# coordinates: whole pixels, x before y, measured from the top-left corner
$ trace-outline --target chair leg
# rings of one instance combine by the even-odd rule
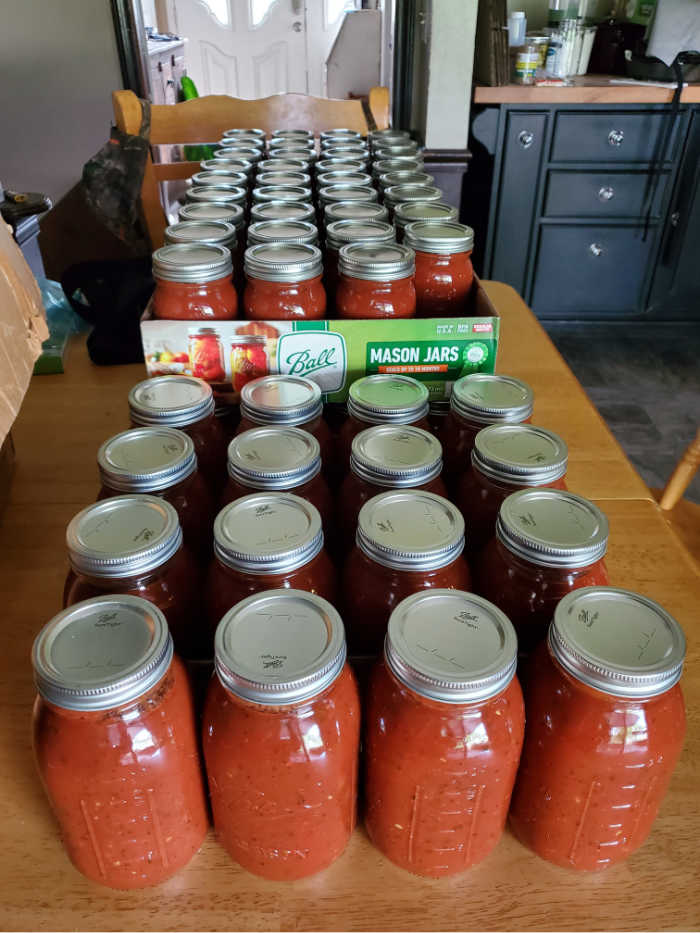
[[[700,429],[698,429],[696,436],[684,453],[663,490],[659,504],[662,510],[672,510],[679,501],[692,479],[700,464]]]

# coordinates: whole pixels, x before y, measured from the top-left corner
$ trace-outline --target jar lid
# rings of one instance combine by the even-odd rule
[[[411,156],[417,153],[419,148],[416,142],[410,140],[402,140],[395,143],[388,141],[382,141],[375,149],[375,159],[378,161],[399,156]]]
[[[230,186],[247,188],[248,182],[248,177],[245,172],[235,171],[230,171],[222,169],[202,171],[191,176],[192,185],[195,187],[219,186]]]
[[[184,427],[200,420],[212,413],[215,406],[212,390],[209,384],[197,377],[181,375],[169,375],[149,378],[138,383],[129,392],[128,401],[132,421],[139,425],[166,425],[172,427]]]
[[[251,223],[263,220],[296,220],[313,222],[316,216],[314,206],[301,201],[285,201],[280,199],[253,204],[251,208]]]
[[[434,181],[434,176],[422,171],[408,170],[396,170],[380,175],[378,179],[380,187],[383,189],[399,185],[424,186],[432,186]]]
[[[377,201],[377,191],[370,186],[359,186],[348,184],[336,184],[320,188],[318,194],[320,203],[325,205],[333,202],[346,201],[373,202]]]
[[[317,383],[303,377],[286,375],[270,375],[251,380],[242,387],[240,402],[241,414],[258,423],[296,425],[306,423],[321,414],[323,405],[321,391]]]
[[[176,553],[183,540],[177,512],[169,502],[156,496],[141,494],[118,496],[102,500],[80,511],[69,523],[66,533],[66,541],[70,563],[75,571],[102,578],[119,578],[148,572],[160,566]]]
[[[315,225],[305,221],[280,219],[272,220],[258,221],[250,224],[248,228],[248,245],[250,246],[262,243],[311,244],[316,245],[318,241],[318,232]]]
[[[37,690],[44,699],[60,708],[84,711],[93,711],[115,708],[137,699],[155,686],[168,671],[173,657],[173,643],[164,614],[153,604],[139,597],[128,595],[105,595],[78,602],[54,616],[41,630],[33,643],[32,662]]]
[[[178,214],[180,221],[215,221],[231,223],[238,230],[245,224],[245,216],[243,208],[237,204],[227,204],[212,202],[186,204],[180,208]]]
[[[278,186],[266,185],[253,189],[252,196],[254,202],[275,201],[311,202],[311,189],[303,186]]]
[[[313,138],[314,135],[312,131],[308,129],[295,128],[285,128],[281,129],[277,129],[272,132],[271,136],[273,140],[282,137],[308,137]]]
[[[324,173],[337,172],[359,172],[364,173],[367,163],[365,159],[344,159],[341,157],[333,157],[329,158],[324,158],[318,161],[315,166],[315,171],[317,177]]]
[[[523,422],[532,415],[534,397],[532,390],[527,384],[513,377],[496,374],[475,373],[459,378],[453,385],[450,400],[451,407],[458,413],[478,423],[489,424],[499,422]]]
[[[429,392],[424,384],[410,376],[387,374],[374,374],[357,379],[350,385],[347,402],[349,414],[361,421],[373,424],[406,424],[419,420],[427,415],[429,408]]]
[[[373,560],[390,568],[409,571],[438,569],[452,562],[463,552],[465,527],[464,520],[457,507],[443,497],[421,490],[389,491],[378,495],[364,504],[359,513],[356,540],[358,547]]]
[[[414,156],[400,156],[379,160],[374,162],[371,170],[373,177],[378,179],[385,174],[396,171],[410,171],[419,172],[423,171],[424,164],[421,156],[417,154]]]
[[[189,477],[197,469],[197,460],[192,440],[183,432],[173,428],[154,426],[137,428],[122,432],[105,441],[99,449],[97,457],[98,467],[103,482],[113,489],[123,492],[155,492],[167,489]]]
[[[413,201],[438,201],[442,200],[443,194],[442,190],[436,187],[427,185],[396,185],[384,189],[384,201],[391,205]]]
[[[265,140],[259,137],[252,135],[242,135],[235,137],[223,137],[217,142],[220,147],[226,148],[233,145],[239,147],[258,149],[262,150],[265,146]]]
[[[338,136],[353,138],[362,139],[362,135],[358,131],[347,128],[329,128],[331,129],[321,131],[319,135],[321,140],[331,137]]]
[[[329,687],[342,671],[346,657],[345,633],[340,615],[330,603],[318,595],[301,590],[283,589],[259,593],[242,600],[223,617],[217,628],[215,636],[215,668],[222,685],[232,693],[257,704],[279,706],[297,703],[318,695]]]
[[[214,220],[189,220],[170,225],[165,229],[165,238],[167,243],[189,243],[193,242],[222,245],[230,249],[236,246],[236,228],[232,223]]]
[[[258,163],[258,173],[277,172],[297,172],[307,174],[309,169],[309,161],[305,159],[290,159],[277,158],[273,159],[267,159]]]
[[[308,564],[323,548],[323,533],[320,514],[314,505],[305,499],[287,492],[249,494],[228,504],[217,515],[214,524],[214,553],[223,564],[233,569],[251,573],[267,574],[288,572]]]
[[[665,692],[677,683],[681,677],[686,648],[684,633],[676,620],[657,603],[646,597],[624,589],[604,586],[580,588],[570,592],[557,604],[548,636],[549,647],[553,655],[569,674],[585,684],[609,694],[622,697],[651,697]]]
[[[552,567],[586,567],[601,559],[606,552],[608,539],[608,520],[598,507],[586,499],[567,491],[547,488],[535,488],[514,492],[502,502],[496,525],[496,536],[509,551],[539,566]]]
[[[213,185],[211,186],[198,186],[188,189],[186,193],[186,199],[188,203],[211,202],[231,204],[244,204],[247,198],[247,192],[245,188],[238,186]]]
[[[336,169],[317,174],[316,178],[319,187],[330,187],[336,184],[346,184],[354,186],[367,187],[372,185],[372,180],[370,175],[364,172],[347,170],[334,170]]]
[[[501,610],[483,598],[460,590],[436,588],[418,592],[402,600],[392,612],[389,620],[384,651],[388,667],[403,684],[420,695],[448,703],[475,703],[491,698],[502,692],[515,676],[517,663],[517,637],[511,622]]]
[[[265,130],[258,128],[232,128],[224,131],[221,135],[225,138],[250,135],[265,139],[266,135]]]
[[[393,243],[380,245],[362,244],[348,244],[340,248],[338,255],[338,268],[340,273],[346,276],[374,281],[394,281],[412,276],[415,271],[414,251],[408,247]]]
[[[394,220],[397,226],[402,228],[411,223],[418,221],[425,223],[442,223],[458,220],[458,208],[441,201],[415,201],[397,204],[394,213]]]
[[[430,432],[408,425],[376,425],[359,432],[352,441],[350,464],[351,471],[369,483],[393,488],[422,486],[440,475],[442,468],[442,448],[440,443]]]
[[[497,424],[483,428],[476,436],[471,458],[474,468],[485,475],[501,482],[537,486],[550,483],[564,476],[567,470],[568,452],[565,442],[553,432],[527,424]]]
[[[324,211],[324,218],[326,225],[337,220],[376,220],[383,221],[388,218],[388,211],[386,207],[375,202],[344,201],[326,204]]]
[[[279,138],[270,140],[268,148],[270,155],[280,152],[299,151],[310,153],[315,151],[315,145],[312,138],[296,137],[290,137],[286,138]]]
[[[249,488],[265,490],[293,489],[312,480],[321,470],[320,445],[314,436],[304,430],[292,427],[260,427],[245,431],[233,438],[228,448],[228,472],[232,479]]]
[[[311,183],[311,176],[306,172],[290,170],[267,170],[269,171],[259,172],[256,178],[256,187],[268,186],[281,187],[310,187]]]
[[[244,269],[246,276],[269,281],[290,283],[307,280],[321,275],[323,270],[322,255],[318,247],[307,243],[273,243],[260,243],[247,248],[244,255]]]
[[[269,160],[281,159],[286,160],[303,160],[307,162],[313,162],[316,158],[316,154],[313,148],[303,148],[295,146],[286,146],[273,149],[269,152]]]
[[[333,221],[326,226],[326,243],[329,248],[338,250],[343,245],[347,243],[362,243],[395,242],[395,228],[390,224],[382,221],[372,220],[362,220],[345,219]]]
[[[231,253],[228,248],[220,245],[194,242],[190,243],[169,244],[157,249],[152,256],[153,277],[167,281],[190,283],[203,283],[231,276],[233,269]]]
[[[245,175],[249,180],[253,167],[253,163],[249,160],[237,157],[221,157],[209,159],[200,162],[200,168],[204,171],[216,171],[220,169],[227,171],[239,172]]]
[[[336,141],[334,145],[321,145],[321,152],[324,158],[341,157],[368,157],[368,147],[364,144],[352,141],[347,143]]]
[[[445,255],[472,251],[474,243],[474,232],[472,228],[454,221],[440,223],[434,222],[416,222],[408,223],[404,229],[404,242],[416,250]]]
[[[370,140],[375,141],[383,139],[387,139],[392,137],[408,139],[410,138],[410,132],[407,130],[395,128],[383,128],[370,131],[369,136]]]
[[[368,145],[363,141],[361,137],[352,137],[341,135],[331,135],[320,139],[320,148],[322,153],[331,149],[351,149],[366,152],[370,151]]]
[[[227,146],[214,150],[214,157],[227,159],[234,158],[241,158],[256,164],[262,157],[262,149],[255,147],[233,146]]]

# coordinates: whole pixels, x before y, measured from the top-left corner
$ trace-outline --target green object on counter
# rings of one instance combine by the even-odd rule
[[[214,158],[214,152],[217,147],[211,146],[202,145],[198,146],[184,146],[184,153],[186,161],[195,161],[199,162]],[[189,76],[181,76],[181,96],[184,101],[198,99],[199,95],[194,81]]]
[[[626,14],[625,18],[629,22],[644,26],[648,25],[655,11],[656,5],[656,0],[629,0],[626,7]]]

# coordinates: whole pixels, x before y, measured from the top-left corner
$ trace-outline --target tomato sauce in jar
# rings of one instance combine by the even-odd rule
[[[400,244],[384,244],[376,246],[361,244],[348,244],[341,248],[338,255],[338,283],[336,293],[336,313],[341,318],[363,319],[392,318],[408,318],[416,315],[416,296],[414,282],[414,254],[412,250]]]
[[[517,639],[508,618],[489,602],[464,591],[439,589],[417,593],[405,599],[394,610],[389,621],[383,661],[374,670],[368,696],[366,734],[366,825],[370,839],[393,863],[420,876],[441,877],[463,871],[482,861],[497,844],[503,832],[523,741],[524,711],[522,694],[516,675]]]
[[[570,591],[582,587],[608,584],[608,574],[603,560],[607,547],[609,523],[598,507],[584,498],[569,492],[556,489],[539,488],[522,490],[511,494],[501,503],[494,536],[481,553],[476,569],[476,590],[504,611],[515,627],[521,652],[527,654],[545,637],[557,603]]]
[[[334,607],[321,597],[298,590],[279,590],[247,598],[227,613],[216,630],[215,649],[216,676],[211,682],[204,713],[203,741],[215,828],[219,842],[241,867],[265,878],[288,881],[312,875],[327,867],[344,851],[355,825],[360,709],[357,686],[348,665],[342,621]]]
[[[33,746],[39,774],[61,830],[63,845],[76,868],[91,880],[116,889],[134,889],[158,884],[175,875],[196,853],[204,839],[208,822],[191,693],[183,664],[173,654],[173,644],[163,612],[144,599],[125,595],[110,595],[87,600],[61,612],[44,627],[33,644],[32,661],[38,694],[33,711]]]
[[[685,709],[679,682],[685,653],[685,639],[678,623],[654,601],[629,591],[608,587],[590,587],[567,594],[556,607],[547,640],[534,655],[526,693],[527,733],[511,809],[511,825],[515,835],[538,855],[560,866],[583,870],[601,869],[619,863],[636,851],[648,837],[682,749],[685,732]]]
[[[330,222],[326,227],[326,235],[324,255],[324,283],[330,299],[334,302],[338,279],[338,252],[341,247],[349,243],[375,244],[395,242],[395,232],[392,225],[383,221],[365,220],[350,220],[346,219]]]
[[[326,294],[321,280],[323,271],[322,254],[316,246],[305,244],[266,243],[248,247],[243,258],[247,283],[244,296],[244,305],[246,317],[259,320],[315,320],[326,316]]]
[[[471,580],[468,566],[462,555],[464,544],[464,520],[455,506],[443,497],[421,490],[383,492],[365,503],[359,512],[355,546],[344,565],[341,588],[349,650],[352,656],[378,656],[381,651],[390,614],[403,598],[424,589],[439,588],[469,590]]]
[[[417,315],[425,317],[458,316],[466,314],[468,299],[471,293],[474,275],[471,258],[475,234],[471,228],[455,222],[429,223],[413,222],[404,228],[404,243],[414,249],[416,256],[416,267],[415,280],[417,300]]]
[[[238,305],[236,293],[232,280],[233,268],[231,251],[222,245],[199,243],[165,245],[153,253],[153,274],[156,284],[152,299],[154,318],[170,320],[226,320],[236,318]]]
[[[566,443],[554,433],[528,424],[512,425],[490,425],[477,434],[471,456],[472,469],[464,473],[460,479],[454,500],[468,521],[469,533],[465,550],[470,557],[475,555],[493,538],[501,503],[512,493],[520,489],[535,487],[566,489],[565,478],[568,459]]]
[[[406,226],[414,222],[443,224],[458,221],[459,213],[457,208],[442,201],[425,202],[420,201],[397,204],[394,213],[394,221],[398,242],[404,242],[404,233]]]

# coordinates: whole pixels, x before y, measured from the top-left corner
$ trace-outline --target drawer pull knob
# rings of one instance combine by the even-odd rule
[[[598,193],[598,197],[600,201],[605,202],[609,201],[613,198],[614,194],[614,189],[609,186],[604,186],[599,189]]]
[[[530,147],[534,141],[534,135],[531,131],[523,130],[518,134],[518,140],[522,148],[526,149]]]
[[[612,129],[608,135],[608,141],[611,146],[617,147],[621,146],[624,139],[624,132],[620,129]]]
[[[591,243],[589,247],[589,251],[593,256],[597,257],[601,255],[603,251],[603,247],[596,243]]]

